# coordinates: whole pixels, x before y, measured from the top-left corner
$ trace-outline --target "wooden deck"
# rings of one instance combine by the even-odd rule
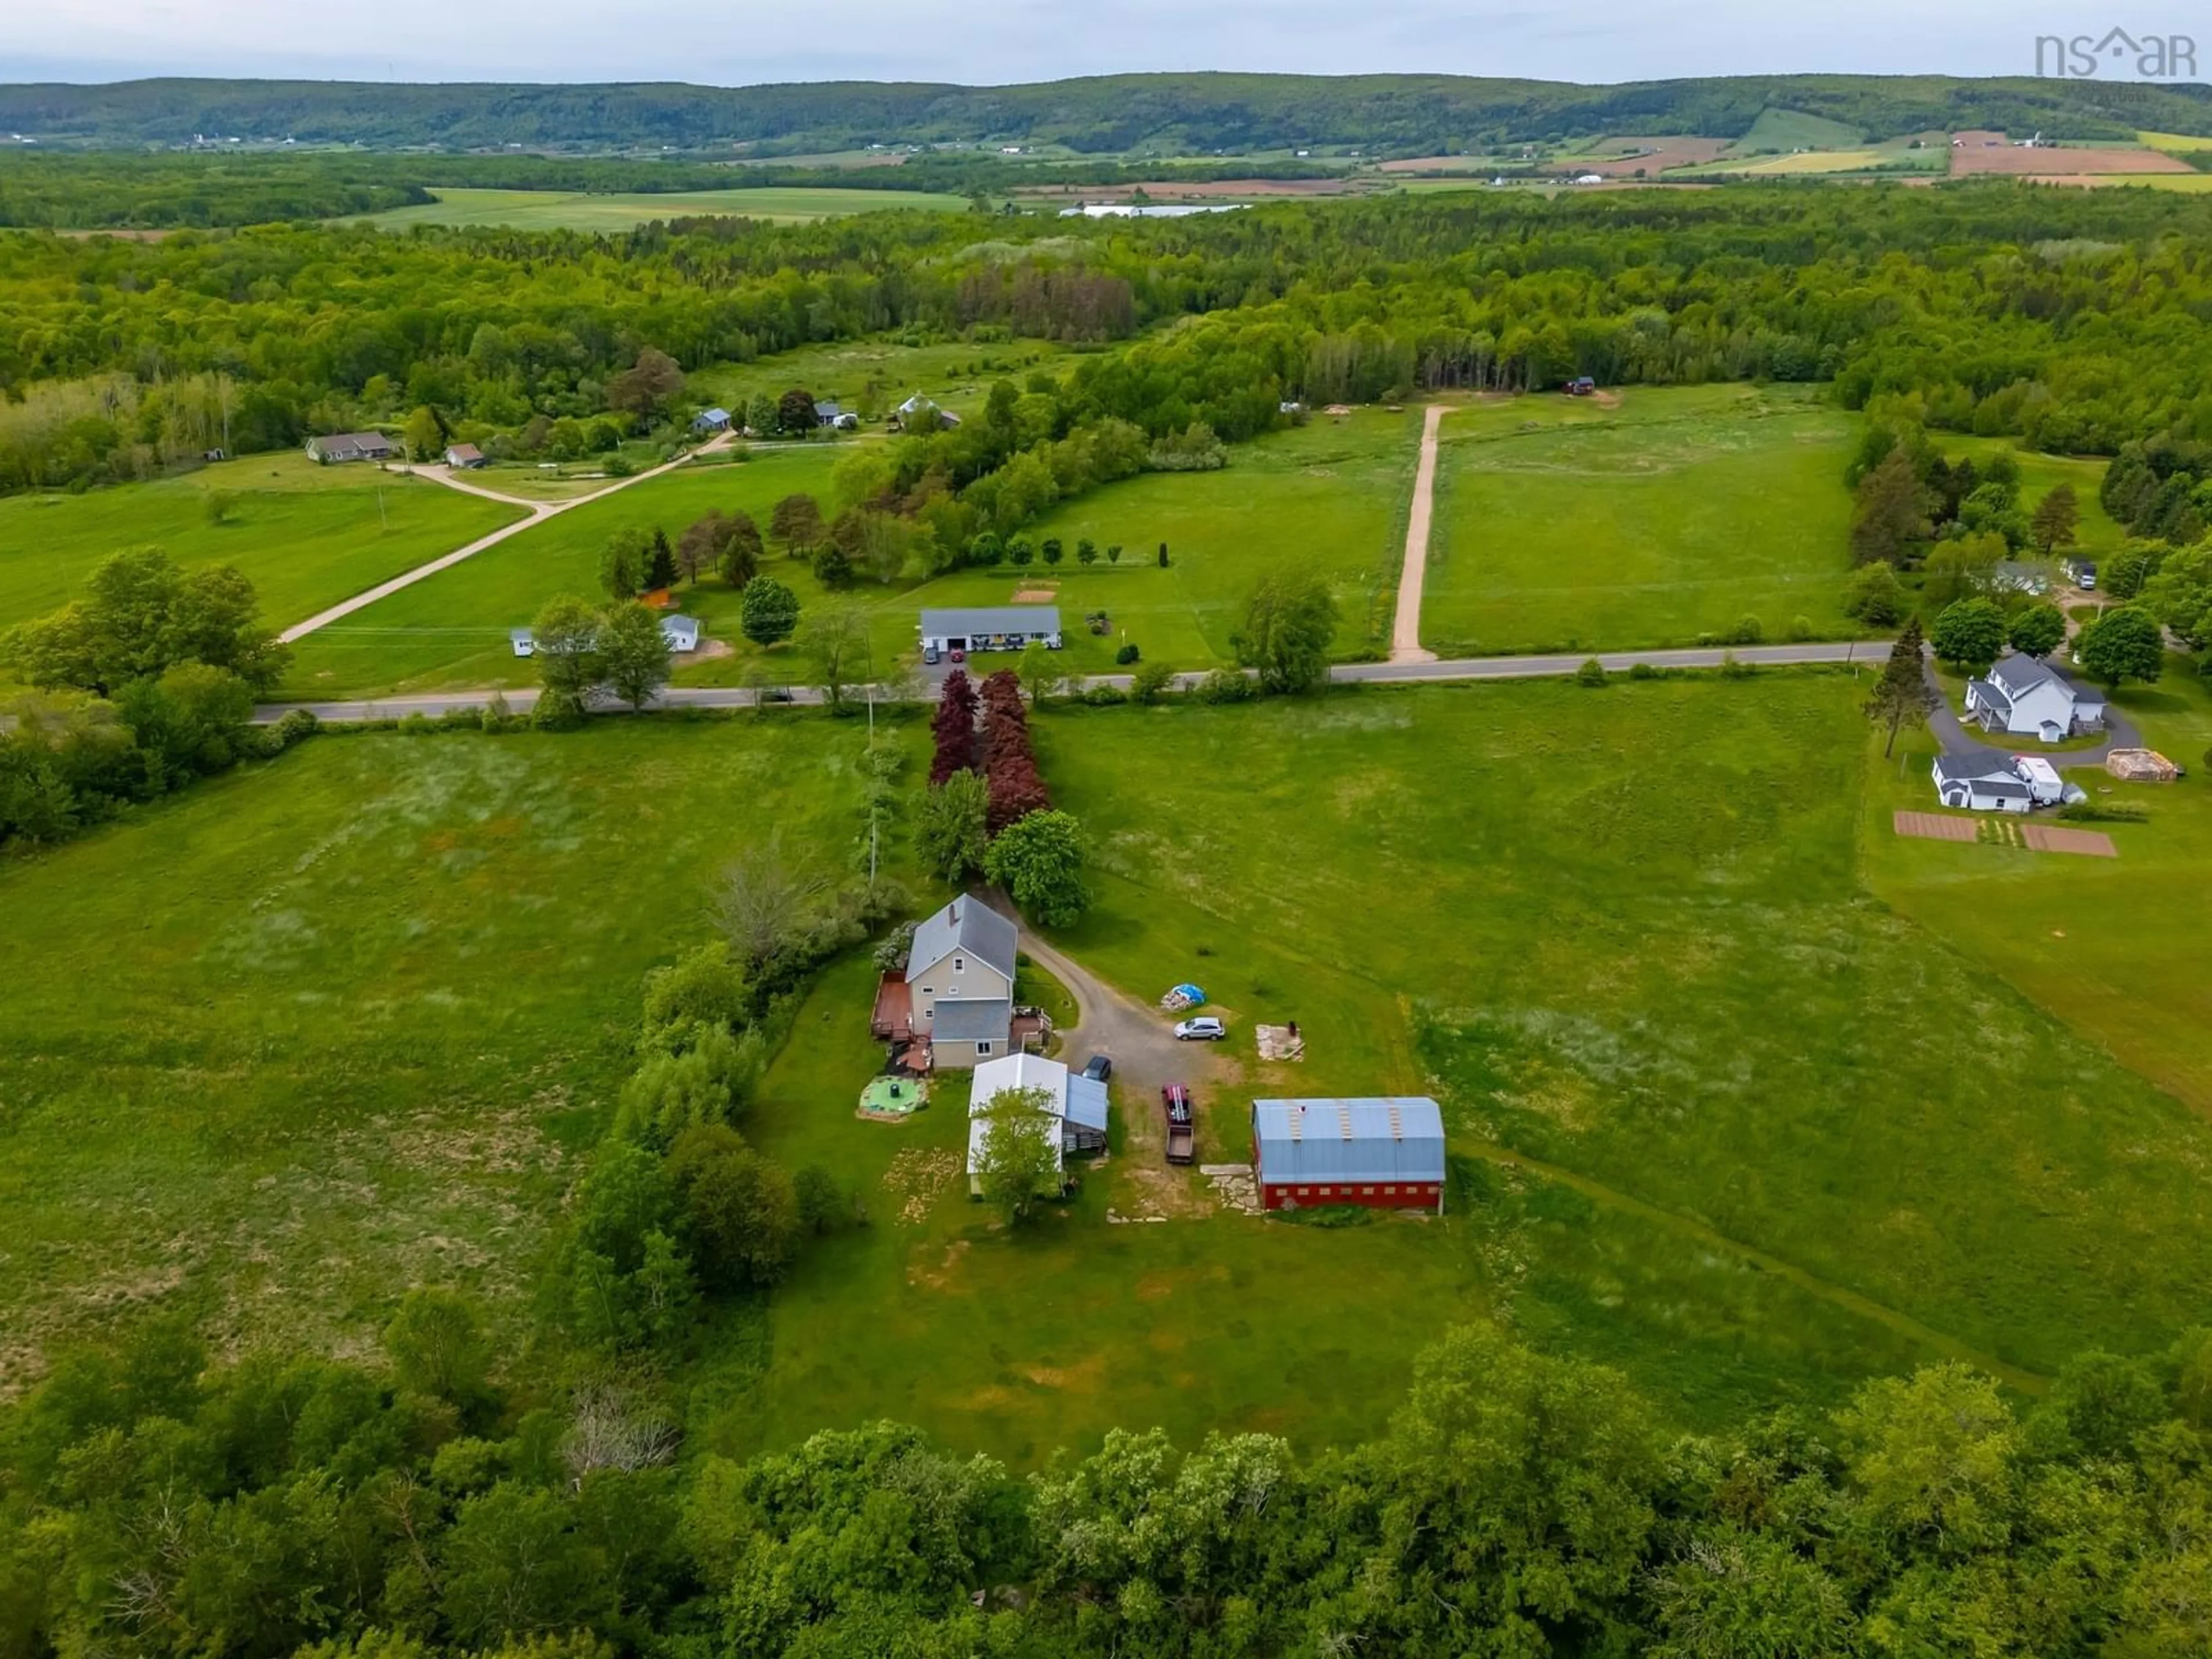
[[[900,973],[887,973],[880,978],[871,1021],[871,1035],[878,1040],[889,1042],[910,1041],[914,1036],[912,989]]]

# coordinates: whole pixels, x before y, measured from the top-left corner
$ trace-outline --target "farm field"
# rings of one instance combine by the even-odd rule
[[[2061,483],[2073,486],[2079,514],[2075,540],[2080,550],[2093,554],[2109,552],[2126,538],[2124,530],[2103,509],[2099,493],[2108,463],[2105,459],[2054,455],[2021,448],[2007,440],[1944,434],[1935,438],[1936,446],[1948,459],[1972,459],[1978,467],[2001,452],[2010,453],[2019,467],[2021,498],[2027,511]]]
[[[1062,658],[1069,672],[1107,672],[1124,639],[1184,667],[1208,666],[1231,659],[1229,635],[1245,596],[1270,563],[1286,556],[1311,556],[1329,574],[1343,610],[1339,654],[1358,655],[1386,625],[1414,457],[1416,417],[1366,410],[1336,422],[1324,420],[1237,447],[1230,468],[1209,473],[1140,475],[1058,507],[1024,532],[1035,544],[1059,536],[1067,550],[1061,565],[960,571],[919,585],[866,583],[832,597],[803,562],[770,556],[764,568],[798,591],[803,611],[834,602],[864,606],[878,663],[912,657],[922,606],[1005,605],[1026,593],[1060,605],[1068,635]],[[744,509],[765,527],[774,501],[795,490],[817,494],[828,511],[830,469],[848,444],[864,440],[755,447],[742,465],[696,465],[574,510],[299,641],[285,696],[317,698],[537,683],[532,663],[512,656],[507,630],[527,625],[547,599],[563,592],[597,596],[599,551],[618,527],[660,526],[672,538],[710,507]],[[799,676],[791,647],[761,652],[741,636],[739,595],[714,578],[678,591],[677,605],[705,622],[713,653],[681,664],[682,684],[738,684],[765,657],[772,674]],[[1079,537],[1125,547],[1120,562],[1081,568],[1073,554]],[[1083,630],[1083,616],[1104,609],[1115,631],[1099,637]],[[1170,568],[1155,562],[1159,542],[1170,543]]]
[[[66,602],[94,565],[113,550],[149,544],[161,546],[182,566],[224,562],[236,566],[253,581],[265,617],[273,625],[289,623],[522,516],[521,510],[366,466],[322,466],[288,452],[213,465],[188,475],[73,495],[21,495],[0,498],[0,628],[46,613]],[[234,504],[224,523],[210,523],[206,502],[214,489],[230,493]]]
[[[1221,1057],[1237,1080],[1201,1100],[1201,1160],[1239,1157],[1245,1097],[1436,1088],[1455,1143],[1451,1213],[1334,1228],[1221,1212],[1197,1182],[1113,1156],[1027,1237],[1000,1234],[959,1190],[957,1083],[907,1126],[859,1122],[851,1109],[880,1054],[865,1039],[871,969],[853,958],[815,987],[744,1127],[780,1159],[830,1164],[865,1194],[872,1224],[815,1247],[767,1306],[720,1314],[688,1373],[698,1443],[737,1450],[889,1414],[1025,1465],[1118,1424],[1276,1428],[1310,1444],[1374,1431],[1424,1342],[1469,1311],[1497,1314],[1544,1345],[1620,1364],[1673,1420],[1696,1426],[1777,1400],[1834,1401],[1859,1376],[1962,1350],[2032,1373],[2086,1346],[2153,1347],[2192,1316],[2212,1250],[2192,1219],[2212,1128],[1859,886],[1865,728],[1845,675],[1389,690],[1241,708],[1046,711],[1036,726],[1046,775],[1094,837],[1100,903],[1060,945],[1136,996],[1197,975],[1237,1030]],[[859,817],[860,727],[815,718],[599,723],[577,735],[327,737],[0,876],[0,915],[27,966],[0,1018],[11,1245],[0,1267],[12,1380],[38,1367],[53,1332],[181,1310],[234,1351],[270,1328],[348,1352],[367,1341],[398,1285],[426,1278],[471,1285],[514,1330],[574,1155],[596,1139],[624,1067],[639,975],[691,942],[721,859],[771,832],[837,862]],[[1243,1031],[1287,1015],[1308,1034],[1303,1066],[1261,1065]],[[1149,1203],[1172,1219],[1115,1225]],[[918,763],[925,734],[893,727]]]
[[[701,934],[700,905],[724,858],[774,830],[798,847],[842,848],[858,811],[854,728],[757,722],[721,726],[607,725],[556,743],[536,736],[331,737],[217,781],[40,860],[0,865],[0,925],[17,965],[0,1018],[0,1200],[10,1218],[0,1264],[0,1386],[19,1383],[58,1331],[80,1341],[153,1308],[189,1314],[227,1351],[281,1334],[331,1352],[364,1352],[398,1286],[422,1281],[463,1285],[482,1294],[519,1350],[518,1320],[575,1151],[596,1143],[611,1088],[625,1073],[640,974]]]
[[[1813,637],[1845,637],[1852,626],[1840,611],[1851,499],[1841,482],[1853,429],[1850,418],[1790,388],[1625,388],[1611,404],[1544,393],[1479,404],[1446,417],[1440,442],[1437,512],[1421,627],[1424,644],[1444,655],[1686,645],[1755,616],[1769,640],[1785,639],[1802,617]]]
[[[962,341],[911,346],[878,337],[811,345],[740,363],[721,363],[701,369],[687,378],[686,398],[703,405],[716,403],[741,414],[744,402],[757,393],[774,398],[793,386],[805,388],[819,399],[836,400],[857,413],[874,405],[871,423],[918,391],[963,417],[981,411],[994,381],[1006,378],[1020,384],[1030,370],[1055,368],[1064,349],[1051,342],[1024,339],[980,345]]]
[[[832,186],[810,187],[755,186],[722,190],[674,192],[595,193],[476,188],[439,188],[434,204],[403,207],[362,217],[366,222],[397,231],[420,225],[614,233],[629,230],[652,221],[702,216],[741,216],[779,222],[799,222],[884,210],[965,211],[967,198],[947,194]]]
[[[1952,941],[1988,972],[2052,1008],[2127,1064],[2207,1115],[2212,1115],[2212,989],[2201,928],[2177,924],[2179,896],[2198,890],[2212,855],[2212,790],[2200,763],[2212,744],[2212,691],[2183,659],[2173,658],[2159,684],[2123,688],[2115,702],[2142,731],[2146,743],[2189,768],[2191,775],[2172,785],[2124,785],[2095,771],[2069,775],[2086,787],[2148,810],[2148,823],[2096,823],[2120,848],[2117,860],[2040,855],[2009,848],[1907,840],[1888,833],[1892,809],[1929,810],[1932,743],[1899,744],[1905,758],[1878,773],[1867,800],[1863,848],[1869,886],[1894,908]]]

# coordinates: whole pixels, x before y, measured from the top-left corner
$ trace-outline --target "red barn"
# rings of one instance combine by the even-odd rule
[[[1269,1210],[1329,1205],[1423,1209],[1442,1213],[1445,1176],[1445,1141],[1439,1107],[1427,1097],[1256,1101],[1252,1110],[1255,1174],[1263,1208]]]

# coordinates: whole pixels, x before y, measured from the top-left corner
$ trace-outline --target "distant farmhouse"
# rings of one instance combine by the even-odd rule
[[[392,457],[392,446],[389,439],[380,433],[363,432],[310,437],[305,447],[309,458],[323,465],[364,461],[382,462]]]
[[[2016,653],[1996,661],[1985,678],[1969,681],[1966,698],[1966,716],[1987,732],[2038,736],[2046,741],[2057,741],[2079,732],[2102,729],[2106,704],[2102,694],[2074,683],[2039,659]]]
[[[933,430],[939,427],[957,428],[962,422],[957,415],[943,409],[933,399],[917,392],[896,407],[891,418],[891,424],[901,429]]]
[[[921,644],[925,650],[1018,651],[1034,641],[1055,649],[1062,646],[1060,616],[1055,606],[1004,606],[923,610],[921,614]]]
[[[720,433],[730,429],[732,418],[729,411],[719,406],[703,410],[691,422],[693,432],[703,434]]]
[[[817,401],[813,407],[817,425],[842,430],[857,429],[860,424],[858,414],[845,410],[836,401]]]
[[[486,465],[486,458],[477,446],[471,444],[457,444],[447,448],[444,453],[445,461],[450,467],[459,470],[472,470]]]
[[[1428,1097],[1256,1100],[1252,1117],[1255,1174],[1262,1207],[1267,1210],[1345,1205],[1378,1208],[1423,1209],[1442,1213],[1445,1178],[1445,1142],[1439,1107]]]

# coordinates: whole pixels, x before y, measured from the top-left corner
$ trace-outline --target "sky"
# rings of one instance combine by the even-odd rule
[[[729,0],[379,0],[372,6],[303,6],[292,0],[9,0],[0,6],[0,82],[112,80],[159,74],[422,81],[683,81],[725,86],[835,78],[998,83],[1136,70],[1241,70],[1328,73],[1421,71],[1604,82],[1679,76],[1811,71],[1993,75],[2033,73],[2036,35],[2130,31],[2212,36],[2212,18],[2106,0],[1861,0],[1849,7],[1756,0],[1650,0],[1632,6],[1513,0],[918,0],[731,3]]]

